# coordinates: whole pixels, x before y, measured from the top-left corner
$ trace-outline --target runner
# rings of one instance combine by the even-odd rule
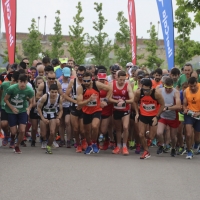
[[[58,85],[56,84],[51,84],[49,90],[50,91],[46,94],[44,94],[38,102],[37,107],[38,112],[41,119],[40,122],[40,128],[41,132],[42,140],[46,142],[47,137],[46,139],[47,130],[49,129],[50,131],[50,136],[49,136],[47,145],[46,149],[46,153],[51,154],[52,154],[51,147],[55,138],[56,130],[60,124],[60,121],[63,113],[62,104],[62,98],[60,94],[58,92]]]
[[[8,115],[8,121],[10,128],[11,134],[11,138],[10,147],[14,147],[14,140],[17,133],[17,125],[18,127],[18,133],[19,133],[17,142],[15,148],[15,153],[22,153],[19,148],[19,145],[23,139],[25,132],[27,120],[27,114],[28,116],[32,107],[32,103],[34,94],[33,90],[29,87],[27,86],[28,78],[25,74],[21,74],[18,80],[18,84],[15,84],[11,86],[7,89],[7,93],[4,99],[6,104],[5,106],[5,110]],[[29,105],[28,107],[27,101],[28,99]]]
[[[99,92],[100,90],[104,90],[109,92],[110,90],[109,86],[106,85],[99,82],[93,81],[92,80],[92,74],[87,72],[83,75],[82,85],[78,87],[77,92],[77,103],[79,107],[82,107],[83,113],[83,120],[85,133],[88,145],[87,149],[85,150],[85,154],[95,153],[99,153],[99,149],[97,146],[97,141],[99,130],[100,121],[102,108],[100,106],[101,102],[100,101],[100,96]]]
[[[77,102],[77,88],[82,84],[83,74],[85,73],[86,69],[84,66],[79,66],[79,67],[76,74],[77,78],[73,79],[71,79],[68,86],[65,97],[67,101],[71,102],[70,108],[70,112],[71,124],[76,141],[76,143],[75,148],[77,145],[76,151],[77,153],[81,153],[83,148],[84,151],[87,147],[87,145],[84,133],[83,120],[83,115],[81,107],[78,107]],[[83,141],[80,141],[80,137],[81,135],[81,140]]]
[[[178,81],[180,74],[180,70],[177,68],[173,68],[170,73],[170,76],[173,80],[173,87],[176,88],[177,86]]]
[[[121,142],[122,132],[121,132],[123,129],[123,146],[122,151],[123,155],[128,155],[129,153],[127,148],[128,132],[129,128],[130,112],[130,105],[133,101],[133,94],[131,86],[127,81],[126,83],[126,75],[125,71],[119,71],[117,76],[117,80],[115,81],[111,84],[112,92],[112,96],[110,96],[109,101],[114,104],[114,109],[113,116],[117,139],[117,147],[111,152],[114,154],[119,154],[121,151]]]
[[[109,83],[116,79],[116,72],[121,69],[120,68],[118,65],[113,65],[111,68],[111,75],[108,76],[107,79]]]
[[[156,88],[157,86],[163,84],[161,83],[162,73],[163,75],[162,69],[158,68],[154,71],[154,80],[152,80],[152,88]]]
[[[159,91],[163,98],[164,98],[165,106],[164,110],[163,111],[160,116],[160,118],[158,122],[157,133],[158,143],[159,141],[160,145],[157,151],[157,154],[162,154],[164,149],[164,139],[163,135],[167,125],[168,126],[170,127],[170,133],[172,148],[171,152],[171,156],[174,157],[176,154],[176,150],[175,150],[177,139],[177,130],[179,126],[178,113],[177,111],[181,109],[181,106],[180,95],[179,91],[173,88],[173,79],[169,78],[167,78],[164,83],[164,87],[160,88]]]
[[[188,88],[184,91],[183,95],[184,97],[183,104],[184,114],[184,118],[186,130],[186,138],[187,150],[187,154],[186,158],[188,159],[192,159],[193,155],[192,147],[193,143],[192,139],[193,131],[193,127],[194,129],[194,134],[195,142],[197,145],[198,146],[196,154],[197,153],[198,153],[200,141],[199,137],[200,133],[200,86],[198,83],[196,78],[195,77],[191,77],[188,81]]]
[[[71,138],[71,130],[70,113],[70,102],[66,100],[66,96],[65,94],[69,84],[70,80],[71,72],[70,68],[66,67],[64,67],[63,70],[63,77],[61,85],[62,86],[63,96],[63,113],[60,123],[61,121],[59,128],[59,133],[61,138],[59,146],[61,147],[65,145],[66,143],[67,148],[71,148],[70,140]],[[65,135],[65,130],[66,128],[67,136],[67,140],[65,144],[65,142],[64,133]]]
[[[160,93],[156,91],[156,90],[152,88],[152,83],[151,79],[146,79],[145,77],[145,79],[141,81],[142,87],[136,91],[135,95],[134,100],[136,115],[135,121],[138,122],[138,118],[139,120],[139,133],[141,145],[143,146],[144,150],[144,152],[140,159],[145,159],[150,157],[151,156],[148,150],[147,142],[145,136],[145,135],[147,128],[148,124],[149,126],[149,139],[154,139],[156,132],[157,127],[158,119],[164,108],[164,100]],[[139,109],[140,107],[140,112],[139,114],[138,103],[140,104]]]
[[[7,89],[12,85],[17,83],[18,81],[19,76],[19,72],[17,71],[15,71],[12,76],[11,79],[11,81],[4,81],[1,86],[0,92],[1,106],[1,127],[4,133],[4,138],[2,142],[2,145],[5,146],[8,144],[8,140],[10,137],[9,127],[8,120],[8,115],[5,111],[5,104],[4,99],[7,92]],[[12,148],[14,144],[11,144],[11,146]]]
[[[111,121],[112,112],[113,110],[113,106],[110,102],[110,104],[108,104],[108,100],[109,96],[108,97],[108,92],[104,90],[100,90],[100,96],[102,112],[101,115],[100,130],[100,134],[103,134],[105,137],[105,139],[103,143],[103,146],[100,146],[100,149],[105,150],[107,150],[109,146],[109,137],[112,133],[112,129],[111,130],[109,129],[109,125]],[[102,69],[101,68],[98,72],[97,77],[98,77],[98,81],[106,85],[108,85],[108,83],[106,79],[107,75],[106,74],[106,70]],[[114,144],[113,138],[111,138],[110,141],[110,143],[112,143]],[[111,131],[111,133],[109,134],[108,131]]]

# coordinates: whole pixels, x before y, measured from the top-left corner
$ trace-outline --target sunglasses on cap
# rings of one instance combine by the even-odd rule
[[[89,83],[91,80],[92,79],[88,80],[83,80],[85,79],[81,80],[86,83]]]
[[[164,85],[164,87],[168,89],[172,89],[173,87],[174,86],[170,86]]]

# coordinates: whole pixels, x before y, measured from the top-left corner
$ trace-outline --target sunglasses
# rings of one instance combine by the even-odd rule
[[[88,80],[83,80],[85,79],[81,80],[86,83],[89,83],[91,80],[92,79]]]
[[[149,93],[151,89],[143,89],[142,88],[143,92],[148,93]]]
[[[133,66],[131,66],[126,66],[126,68],[129,68]]]
[[[83,74],[81,74],[77,73],[78,78],[79,77],[83,77]]]
[[[52,78],[48,77],[48,80],[55,80],[55,78]]]
[[[172,89],[173,87],[174,86],[170,86],[164,85],[164,87],[168,89]]]

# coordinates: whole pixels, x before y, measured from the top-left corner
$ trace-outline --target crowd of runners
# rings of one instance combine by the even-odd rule
[[[9,148],[13,148],[15,153],[21,153],[20,147],[28,145],[27,140],[31,141],[30,146],[35,147],[37,137],[41,144],[41,148],[46,150],[46,153],[52,154],[52,147],[65,147],[69,148],[74,147],[77,153],[83,152],[86,154],[97,153],[101,150],[105,150],[110,149],[110,153],[128,155],[130,150],[134,150],[136,154],[141,154],[139,159],[148,159],[151,155],[149,149],[152,146],[157,146],[157,154],[168,153],[173,156],[186,154],[186,158],[191,159],[194,154],[200,154],[200,81],[199,70],[194,71],[191,64],[185,64],[181,70],[174,68],[170,71],[158,68],[153,71],[151,71],[145,67],[139,67],[134,65],[130,62],[126,64],[125,69],[117,63],[107,68],[104,66],[78,66],[73,59],[67,59],[63,58],[50,60],[48,57],[44,57],[42,61],[34,61],[31,68],[29,65],[29,61],[26,57],[18,64],[8,65],[5,72],[0,75],[1,121],[1,130],[2,146],[9,146]]]

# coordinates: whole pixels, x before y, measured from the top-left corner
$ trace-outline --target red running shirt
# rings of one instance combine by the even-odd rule
[[[129,100],[129,97],[127,89],[128,85],[127,81],[126,83],[125,83],[123,88],[122,89],[118,89],[117,87],[117,83],[116,80],[113,80],[113,94],[112,98],[116,100],[122,99],[125,100]],[[114,102],[114,110],[122,111],[126,111],[130,110],[130,105],[125,103],[120,107],[118,107]]]

